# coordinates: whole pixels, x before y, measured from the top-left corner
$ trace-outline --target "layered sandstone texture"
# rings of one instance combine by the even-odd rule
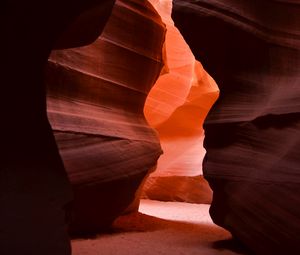
[[[300,159],[299,155],[300,145],[300,6],[298,1],[257,1],[215,0],[211,1],[201,0],[173,0],[173,19],[198,60],[200,60],[204,67],[215,79],[220,89],[220,98],[209,113],[204,125],[206,154],[203,171],[214,192],[211,214],[216,223],[230,230],[234,236],[245,244],[256,254],[299,254],[300,212]]]
[[[148,95],[144,110],[146,118],[151,126],[158,132],[162,148],[164,152],[158,160],[156,171],[152,173],[145,184],[144,191],[144,195],[149,198],[168,201],[182,201],[198,203],[209,203],[211,200],[211,191],[202,175],[202,163],[205,152],[203,148],[203,142],[204,134],[202,126],[207,113],[218,96],[218,88],[215,82],[194,57],[189,47],[176,27],[171,17],[172,7],[172,0],[151,0],[151,2],[161,17],[167,28],[165,44],[164,45],[164,61],[165,65],[162,73]]]
[[[102,34],[95,42],[88,46],[65,50],[59,50],[52,52],[49,62],[47,74],[48,98],[48,114],[63,161],[74,190],[74,201],[72,207],[72,215],[71,232],[75,234],[82,233],[91,233],[107,227],[134,201],[139,192],[139,188],[144,179],[155,167],[158,158],[162,151],[157,134],[148,124],[144,116],[143,110],[146,97],[159,75],[163,66],[162,55],[162,50],[165,37],[165,27],[159,15],[148,1],[132,0],[121,1],[116,2],[109,20]]]

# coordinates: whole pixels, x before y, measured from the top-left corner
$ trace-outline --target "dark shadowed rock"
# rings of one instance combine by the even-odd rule
[[[65,206],[72,198],[70,187],[47,117],[46,108],[46,98],[44,82],[44,70],[49,54],[60,37],[72,24],[81,13],[94,8],[99,9],[99,5],[105,6],[102,10],[102,27],[98,28],[95,34],[99,35],[103,26],[110,14],[114,1],[68,1],[64,0],[56,1],[14,1],[6,0],[1,3],[0,17],[1,49],[1,96],[0,105],[1,125],[0,132],[1,136],[0,177],[0,255],[15,255],[19,254],[30,255],[63,255],[70,254],[70,246],[66,229],[65,214]],[[82,40],[86,42],[92,40],[92,35],[86,35],[88,39],[82,33]],[[68,47],[67,42],[63,47]]]
[[[294,1],[228,1],[216,0],[212,1],[174,0],[173,19],[190,46],[197,59],[201,61],[204,67],[215,79],[220,89],[220,97],[207,117],[204,128],[206,137],[204,142],[207,153],[204,162],[204,174],[210,183],[214,193],[211,214],[216,223],[230,230],[234,236],[245,244],[257,254],[299,254],[300,213],[299,209],[300,179],[299,173],[300,167],[299,153],[300,149],[300,35],[299,31],[300,21],[300,5]]]

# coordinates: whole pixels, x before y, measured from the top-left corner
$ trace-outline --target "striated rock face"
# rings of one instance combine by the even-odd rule
[[[155,172],[151,174],[145,186],[144,191],[145,196],[153,199],[186,201],[193,202],[210,202],[211,192],[206,182],[202,177],[202,162],[205,152],[203,148],[203,130],[202,125],[208,111],[218,96],[218,88],[214,81],[205,71],[200,63],[196,61],[189,47],[176,27],[171,17],[172,5],[172,0],[151,0],[151,2],[161,16],[167,28],[164,56],[165,67],[162,74],[153,87],[148,95],[144,110],[147,119],[150,125],[154,127],[158,132],[162,148],[164,152],[158,161],[157,167]]]
[[[46,108],[46,99],[44,81],[44,71],[50,51],[57,45],[58,38],[73,24],[77,18],[85,13],[94,10],[101,18],[101,23],[91,35],[87,30],[82,34],[78,43],[83,44],[89,42],[101,33],[101,30],[110,14],[114,1],[96,1],[92,0],[82,1],[55,0],[35,1],[8,0],[1,3],[0,17],[1,49],[0,53],[2,64],[0,71],[1,77],[1,94],[0,107],[1,121],[0,132],[1,140],[0,173],[0,254],[5,255],[20,254],[29,255],[65,255],[71,253],[66,227],[65,205],[72,199],[70,187],[47,117]],[[63,46],[68,47],[68,43],[66,40]]]
[[[210,1],[174,0],[173,19],[191,48],[197,59],[201,61],[205,69],[213,76],[220,88],[220,98],[211,110],[205,123],[205,146],[207,153],[204,163],[204,173],[214,192],[211,214],[216,223],[230,230],[235,237],[239,239],[257,254],[299,254],[300,212],[300,179],[299,175],[300,165],[299,157],[300,145],[300,18],[299,14],[300,6],[297,1],[228,1],[218,0]]]
[[[62,158],[72,184],[74,192],[71,229],[71,233],[90,233],[109,226],[115,218],[121,214],[135,199],[135,195],[145,176],[152,171],[161,152],[159,141],[156,133],[148,124],[144,117],[143,110],[146,97],[159,75],[162,67],[162,50],[165,34],[165,28],[159,16],[150,3],[138,0],[125,0],[116,2],[110,18],[101,36],[92,44],[86,47],[55,51],[51,54],[47,74],[48,96],[48,114]]]

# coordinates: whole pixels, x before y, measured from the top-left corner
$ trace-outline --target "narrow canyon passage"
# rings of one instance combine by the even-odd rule
[[[300,0],[79,0],[46,0],[40,3],[32,0],[5,0],[0,12],[0,55],[3,65],[0,69],[1,84],[0,117],[1,152],[0,157],[0,255],[71,255],[71,235],[73,255],[189,255],[248,254],[250,249],[256,255],[296,255],[300,254],[300,47]],[[230,239],[232,235],[248,248],[247,252]]]

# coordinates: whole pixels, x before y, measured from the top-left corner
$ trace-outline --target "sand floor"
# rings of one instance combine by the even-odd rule
[[[115,223],[111,233],[101,234],[93,238],[87,239],[76,239],[72,241],[73,255],[220,255],[246,254],[234,247],[231,241],[223,241],[231,238],[230,234],[223,229],[213,224],[208,212],[209,205],[183,203],[179,202],[162,202],[151,200],[141,200],[139,213],[120,217]]]

